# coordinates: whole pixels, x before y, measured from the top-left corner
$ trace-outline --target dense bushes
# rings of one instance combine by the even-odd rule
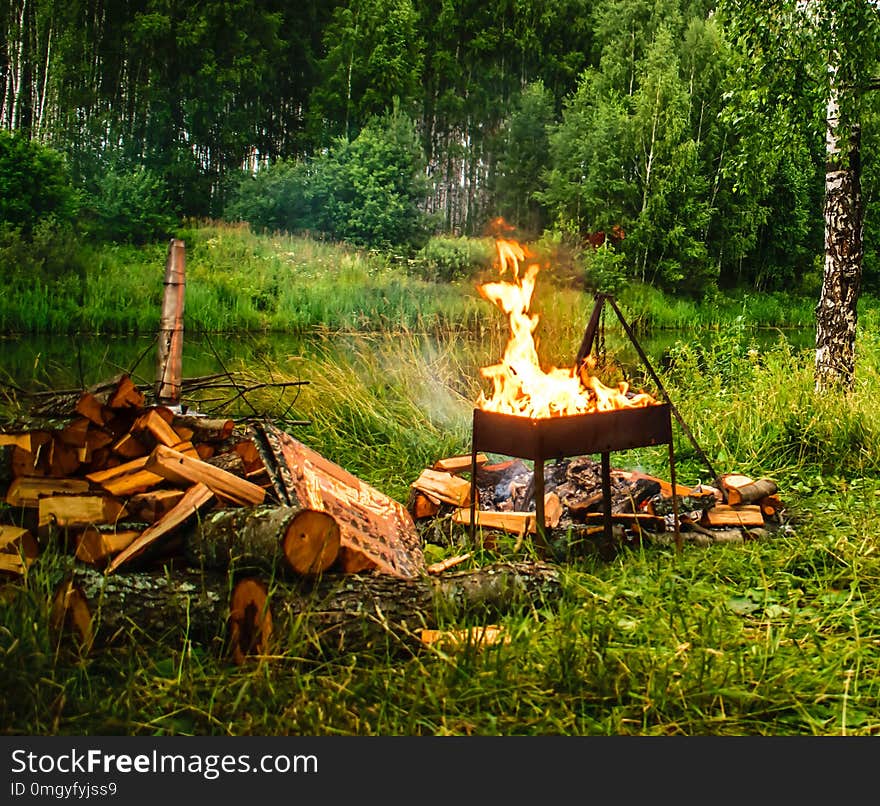
[[[0,129],[0,222],[4,227],[18,229],[24,237],[29,237],[39,222],[52,218],[58,225],[72,222],[77,212],[77,194],[72,186],[67,168],[62,157],[56,152],[36,142]]]
[[[393,113],[372,120],[353,141],[338,139],[332,148],[308,161],[280,161],[252,176],[245,177],[234,193],[225,211],[226,219],[246,221],[255,227],[272,231],[309,232],[356,245],[377,248],[405,245],[419,246],[427,239],[428,221],[418,207],[425,193],[423,173],[424,158],[413,124],[404,114]]]

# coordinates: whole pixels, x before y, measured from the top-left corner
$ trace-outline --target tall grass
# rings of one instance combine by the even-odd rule
[[[341,331],[438,330],[461,329],[480,332],[499,318],[486,313],[487,303],[478,296],[475,286],[494,273],[490,265],[472,264],[469,277],[456,273],[454,282],[427,282],[423,270],[394,255],[352,250],[341,245],[285,235],[258,235],[241,225],[202,223],[177,232],[187,245],[185,325],[190,332],[233,333],[272,331],[300,333],[318,330]],[[70,272],[45,276],[36,268],[3,272],[0,281],[0,333],[154,333],[163,292],[166,243],[137,247],[108,244],[88,244],[81,247]],[[813,326],[815,300],[792,300],[789,295],[762,293],[719,295],[702,303],[672,299],[649,287],[633,283],[620,294],[619,304],[637,333],[667,329],[689,330],[722,329],[738,318],[755,327],[797,328]],[[592,306],[592,296],[551,266],[541,272],[533,310],[542,314],[547,340],[569,345],[577,340]],[[613,315],[607,321],[610,330],[621,330]]]
[[[49,548],[23,581],[0,588],[0,730],[6,734],[283,735],[877,735],[880,731],[880,555],[876,533],[880,446],[880,343],[876,309],[867,309],[861,319],[856,384],[848,394],[817,394],[813,388],[811,351],[759,342],[744,319],[702,338],[683,338],[671,346],[659,374],[673,402],[717,470],[777,478],[788,528],[737,544],[674,548],[654,543],[626,545],[610,561],[592,553],[557,561],[564,588],[559,601],[518,609],[498,619],[512,639],[508,645],[403,651],[392,635],[387,645],[362,652],[315,652],[308,635],[294,636],[279,657],[236,668],[201,645],[133,635],[115,649],[80,658],[65,652],[48,628],[51,596],[67,561],[56,548]],[[396,328],[392,338],[331,339],[311,357],[264,369],[269,379],[307,379],[288,412],[310,424],[290,427],[291,434],[402,502],[421,469],[439,457],[469,450],[470,413],[480,382],[478,368],[503,347],[503,327],[494,327],[463,351],[455,336],[427,340],[417,329]],[[548,343],[556,334],[580,335],[587,307],[548,295]],[[674,422],[678,478],[684,485],[708,480],[699,456]],[[613,455],[614,465],[667,473],[665,450],[646,449]],[[535,547],[500,540],[496,549],[474,547],[470,568],[493,559],[532,558]],[[463,547],[431,543],[424,548],[438,558]],[[252,399],[259,408],[271,409],[273,391]],[[351,310],[369,309],[368,294],[351,301]],[[306,262],[313,266],[323,247],[314,246]],[[481,623],[476,612],[464,623]]]

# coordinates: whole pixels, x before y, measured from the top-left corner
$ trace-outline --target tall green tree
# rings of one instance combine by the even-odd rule
[[[323,34],[324,54],[319,63],[319,82],[313,91],[311,100],[314,132],[318,142],[338,136],[353,139],[369,118],[390,111],[396,101],[404,107],[409,107],[418,97],[421,84],[423,56],[423,44],[418,27],[419,16],[412,0],[351,0],[336,9]]]
[[[782,72],[811,77],[817,90],[813,99],[824,107],[825,132],[824,247],[823,283],[816,311],[816,341],[815,374],[817,391],[851,387],[854,379],[857,311],[862,279],[864,209],[862,204],[860,134],[864,100],[862,90],[869,82],[880,59],[880,7],[872,0],[791,0],[756,3],[751,0],[726,0],[722,6],[741,47],[752,59],[758,76],[778,75]],[[761,101],[771,105],[790,101],[786,92],[777,92]],[[796,85],[789,77],[788,92],[793,92]]]

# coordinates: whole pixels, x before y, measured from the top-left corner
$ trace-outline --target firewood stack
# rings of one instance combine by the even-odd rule
[[[77,562],[110,574],[142,568],[175,556],[200,567],[222,568],[234,561],[238,570],[313,575],[332,570],[348,573],[377,570],[407,579],[422,572],[421,547],[406,509],[268,423],[245,425],[146,403],[144,393],[125,374],[77,394],[58,396],[21,421],[0,428],[0,489],[7,505],[0,528],[0,574],[21,574],[50,540],[58,541],[74,553]]]
[[[703,484],[692,487],[676,485],[680,528],[687,542],[702,544],[743,541],[782,524],[784,513],[776,482],[765,478],[755,480],[741,474],[730,473],[720,476],[720,488]],[[526,534],[537,535],[532,470],[519,458],[491,464],[485,454],[477,454],[477,522],[484,532],[484,543],[494,544],[495,533],[515,534],[518,547]],[[545,529],[552,535],[574,534],[580,539],[600,536],[603,532],[604,510],[600,464],[587,457],[574,457],[545,466]],[[674,529],[672,485],[668,481],[637,471],[611,470],[612,522],[625,543],[644,538],[659,543],[670,542]],[[445,517],[453,524],[470,525],[471,455],[444,458],[423,471],[411,485],[408,509],[418,524]]]

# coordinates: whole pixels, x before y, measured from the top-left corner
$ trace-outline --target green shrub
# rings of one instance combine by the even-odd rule
[[[29,141],[20,135],[0,130],[0,221],[17,229],[25,238],[29,237],[39,222],[51,216],[57,223],[72,223],[76,215],[78,206],[77,194],[71,183],[67,167],[61,155],[35,141]]]
[[[416,254],[411,264],[416,274],[426,280],[437,282],[448,282],[469,278],[492,261],[495,253],[494,243],[489,239],[477,239],[465,237],[436,236],[431,238]]]
[[[169,237],[176,223],[176,218],[173,214],[166,183],[162,178],[150,170],[140,167],[128,170],[112,167],[99,179],[97,190],[91,195],[89,207],[90,220],[88,227],[97,237],[109,241],[140,244]]]

